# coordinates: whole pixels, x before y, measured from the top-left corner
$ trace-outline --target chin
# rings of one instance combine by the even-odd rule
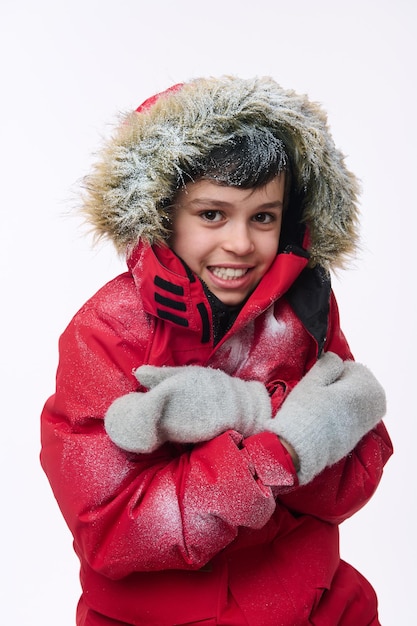
[[[230,306],[237,306],[241,304],[245,301],[247,296],[226,296],[223,294],[218,294],[214,292],[214,295],[224,304]]]

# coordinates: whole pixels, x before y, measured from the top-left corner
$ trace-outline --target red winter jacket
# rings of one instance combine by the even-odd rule
[[[110,404],[118,397],[139,387],[132,370],[145,363],[157,365],[208,365],[240,377],[264,382],[270,392],[274,411],[315,361],[321,349],[334,351],[344,359],[353,358],[339,326],[337,306],[328,284],[317,270],[306,269],[306,259],[295,252],[280,253],[224,338],[213,348],[211,309],[200,281],[187,271],[169,248],[139,246],[129,263],[131,269],[106,285],[81,308],[61,337],[56,392],[46,403],[42,416],[42,464],[73,537],[75,550],[81,562],[82,597],[78,609],[77,625],[134,625],[167,626],[191,623],[267,626],[315,624],[321,626],[378,624],[375,594],[367,581],[339,558],[338,524],[361,508],[375,491],[392,447],[383,423],[364,437],[350,455],[300,488],[292,462],[276,435],[267,432],[245,438],[232,430],[202,444],[185,446],[166,444],[152,454],[136,455],[117,448],[104,431],[103,417]]]

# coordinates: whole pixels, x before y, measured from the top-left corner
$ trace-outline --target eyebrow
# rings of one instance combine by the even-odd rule
[[[221,200],[217,200],[209,198],[195,198],[188,203],[191,205],[205,205],[218,208],[231,206],[234,204],[229,202]],[[256,207],[256,210],[261,210],[278,208],[283,208],[283,202],[278,200],[278,201],[262,203],[262,204]]]

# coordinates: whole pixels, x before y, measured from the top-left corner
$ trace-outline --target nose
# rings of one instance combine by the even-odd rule
[[[235,223],[229,223],[228,227],[225,233],[225,237],[223,243],[223,248],[228,252],[230,252],[238,256],[244,256],[250,254],[254,249],[254,243],[251,234],[250,226],[246,223],[237,222]]]

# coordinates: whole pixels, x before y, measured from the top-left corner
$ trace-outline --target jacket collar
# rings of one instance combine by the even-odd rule
[[[131,271],[137,287],[140,291],[145,311],[150,314],[176,326],[200,333],[203,340],[209,341],[210,335],[209,331],[211,319],[209,315],[208,305],[201,282],[193,273],[189,271],[177,256],[166,246],[151,246],[144,244],[140,244],[128,260],[128,265]]]
[[[168,246],[151,246],[140,243],[128,259],[128,265],[142,298],[145,312],[180,328],[199,332],[202,344],[211,341],[212,313],[202,283],[194,273],[190,271]],[[259,315],[286,292],[309,262],[305,251],[298,248],[287,247],[283,252],[278,254],[274,262],[257,287],[243,307],[234,325],[235,330]]]

